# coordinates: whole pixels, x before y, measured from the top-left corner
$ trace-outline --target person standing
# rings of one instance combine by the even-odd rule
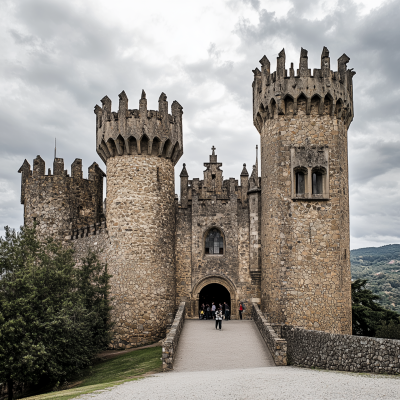
[[[205,315],[204,316],[205,312],[205,307],[204,303],[200,306],[199,315],[199,319],[203,319]]]
[[[216,307],[213,301],[212,303],[211,311],[212,315],[212,319],[216,319],[215,318]]]
[[[218,329],[218,325],[220,330],[221,330],[222,326],[222,312],[221,308],[218,308],[218,309],[215,314],[216,324],[216,329]]]
[[[239,312],[240,320],[242,320],[243,307],[243,303],[241,302],[240,301],[239,308]]]
[[[225,302],[224,301],[225,315],[225,320],[230,320],[230,312],[229,305]]]
[[[211,319],[211,311],[210,306],[208,303],[206,306],[206,317],[207,321],[209,319]]]

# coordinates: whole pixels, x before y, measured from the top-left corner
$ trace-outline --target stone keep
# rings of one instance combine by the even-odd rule
[[[168,115],[168,104],[166,95],[162,93],[159,99],[159,111],[147,110],[146,96],[143,90],[139,105],[139,110],[128,110],[128,97],[123,91],[119,96],[119,112],[111,112],[111,101],[107,96],[102,99],[102,108],[96,105],[96,150],[107,166],[107,193],[106,218],[112,256],[107,259],[112,276],[111,293],[114,298],[113,306],[116,323],[116,340],[121,347],[143,344],[165,335],[166,326],[175,309],[175,259],[174,250],[175,216],[174,166],[182,154],[182,107],[175,100],[172,105],[172,115]]]
[[[301,49],[299,70],[295,71],[292,63],[289,71],[285,69],[285,50],[279,52],[276,71],[271,74],[269,61],[265,55],[260,61],[262,70],[254,69],[253,96],[253,121],[261,137],[261,203],[262,310],[267,313],[272,323],[280,323],[335,333],[351,334],[351,276],[350,272],[348,172],[347,130],[353,118],[353,90],[352,77],[356,73],[346,67],[350,59],[344,54],[338,59],[338,72],[331,71],[328,48],[324,47],[321,57],[321,68],[311,71],[308,67],[307,50]]]

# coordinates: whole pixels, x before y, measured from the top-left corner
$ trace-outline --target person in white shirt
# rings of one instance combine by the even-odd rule
[[[212,316],[212,319],[215,319],[215,315],[216,307],[213,301],[211,309]]]
[[[216,324],[216,329],[218,329],[218,325],[220,330],[221,330],[222,326],[222,311],[219,307],[215,314]]]

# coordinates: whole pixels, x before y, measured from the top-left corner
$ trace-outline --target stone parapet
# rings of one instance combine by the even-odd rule
[[[71,235],[66,236],[65,239],[66,241],[70,240],[74,240],[85,237],[98,235],[103,232],[106,232],[107,225],[105,219],[104,221],[94,224],[88,225],[79,229],[73,231]]]
[[[171,159],[174,166],[183,154],[182,129],[182,107],[176,100],[172,104],[171,109],[172,115],[168,114],[168,106],[167,97],[163,92],[159,97],[159,111],[147,110],[147,100],[144,90],[139,103],[139,109],[128,110],[128,99],[124,91],[119,94],[119,112],[111,112],[111,99],[106,95],[101,101],[103,107],[96,105],[94,111],[96,115],[96,151],[105,163],[110,157],[126,155],[152,155]]]
[[[354,113],[353,106],[353,89],[352,78],[355,73],[352,69],[347,70],[347,64],[351,59],[344,53],[338,60],[338,72],[331,71],[330,64],[329,50],[324,46],[321,56],[321,69],[313,69],[313,75],[308,67],[308,53],[306,49],[301,49],[299,68],[296,74],[292,62],[289,72],[285,69],[286,56],[284,48],[279,54],[277,61],[277,70],[270,74],[270,62],[265,55],[261,60],[261,71],[257,68],[253,71],[254,75],[253,88],[253,114],[254,124],[260,133],[265,119],[274,119],[278,115],[297,114],[299,108],[304,107],[307,116],[312,114],[312,109],[316,108],[318,115],[328,115],[344,121],[347,128],[352,121]]]
[[[252,316],[260,333],[264,340],[272,356],[274,361],[277,366],[282,366],[287,365],[287,344],[286,340],[282,339],[278,335],[275,331],[273,326],[269,323],[265,317],[261,312],[258,305],[256,303],[252,303]]]
[[[314,331],[286,325],[282,325],[282,337],[287,341],[287,351],[288,363],[292,365],[311,368],[310,367],[332,370],[394,374],[400,374],[400,340],[336,334],[332,334],[320,331]]]
[[[163,371],[165,372],[173,370],[173,365],[179,340],[183,327],[185,319],[185,312],[186,304],[185,302],[181,302],[172,325],[168,334],[166,338],[162,349]]]

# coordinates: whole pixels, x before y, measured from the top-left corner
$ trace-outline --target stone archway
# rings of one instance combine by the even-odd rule
[[[195,285],[192,291],[190,306],[192,318],[197,318],[199,314],[199,299],[200,293],[202,289],[211,284],[218,284],[222,286],[227,289],[230,295],[231,309],[231,319],[238,319],[238,306],[237,293],[236,289],[234,285],[231,281],[224,277],[220,276],[211,276],[202,279]]]

